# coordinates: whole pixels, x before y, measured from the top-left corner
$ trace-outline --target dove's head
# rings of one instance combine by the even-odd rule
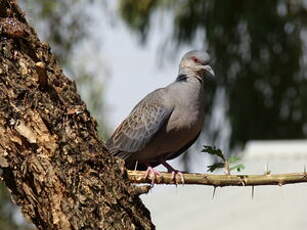
[[[186,53],[181,60],[179,70],[180,73],[193,73],[195,76],[203,78],[204,77],[214,77],[214,74],[215,75],[213,70],[209,64],[210,60],[210,56],[209,55],[206,51],[200,50],[194,50]]]

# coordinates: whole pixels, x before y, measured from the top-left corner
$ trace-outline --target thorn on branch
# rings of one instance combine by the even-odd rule
[[[240,181],[243,187],[244,186],[246,185],[246,182],[244,176],[242,180],[242,177],[238,177],[241,179]]]
[[[137,160],[135,164],[134,171],[136,171],[137,170],[138,162]]]
[[[265,171],[264,175],[265,175],[269,176],[271,173],[270,169],[269,171],[269,166],[268,161],[265,166]]]
[[[212,197],[212,201],[215,197],[217,187],[215,185],[214,187]]]

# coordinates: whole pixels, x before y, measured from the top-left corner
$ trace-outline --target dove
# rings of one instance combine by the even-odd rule
[[[167,161],[177,157],[188,149],[196,140],[199,136],[203,126],[205,112],[204,107],[205,91],[204,86],[206,78],[211,78],[215,75],[213,70],[209,64],[210,58],[207,52],[200,50],[194,50],[186,53],[182,58],[180,62],[178,75],[175,81],[163,88],[160,88],[150,93],[141,100],[132,110],[128,116],[116,129],[106,144],[110,152],[115,156],[125,160],[125,164],[128,169],[133,169],[146,170],[145,178],[150,176],[154,181],[157,176],[160,176],[160,172],[152,168],[162,164],[172,175],[174,179],[178,173],[184,182],[182,173],[171,166]]]

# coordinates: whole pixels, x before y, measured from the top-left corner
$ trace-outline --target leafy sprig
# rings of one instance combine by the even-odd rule
[[[222,151],[214,146],[208,146],[204,145],[203,148],[202,152],[206,152],[209,154],[214,156],[218,158],[218,162],[208,166],[208,171],[213,172],[218,169],[219,169],[223,168],[226,174],[230,174],[232,170],[233,172],[235,169],[238,173],[246,167],[241,163],[238,162],[241,160],[239,157],[233,156],[228,159],[227,160]]]

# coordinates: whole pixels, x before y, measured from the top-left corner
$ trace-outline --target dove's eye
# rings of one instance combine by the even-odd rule
[[[192,60],[197,63],[201,63],[199,59],[194,56],[190,58],[192,59]]]

